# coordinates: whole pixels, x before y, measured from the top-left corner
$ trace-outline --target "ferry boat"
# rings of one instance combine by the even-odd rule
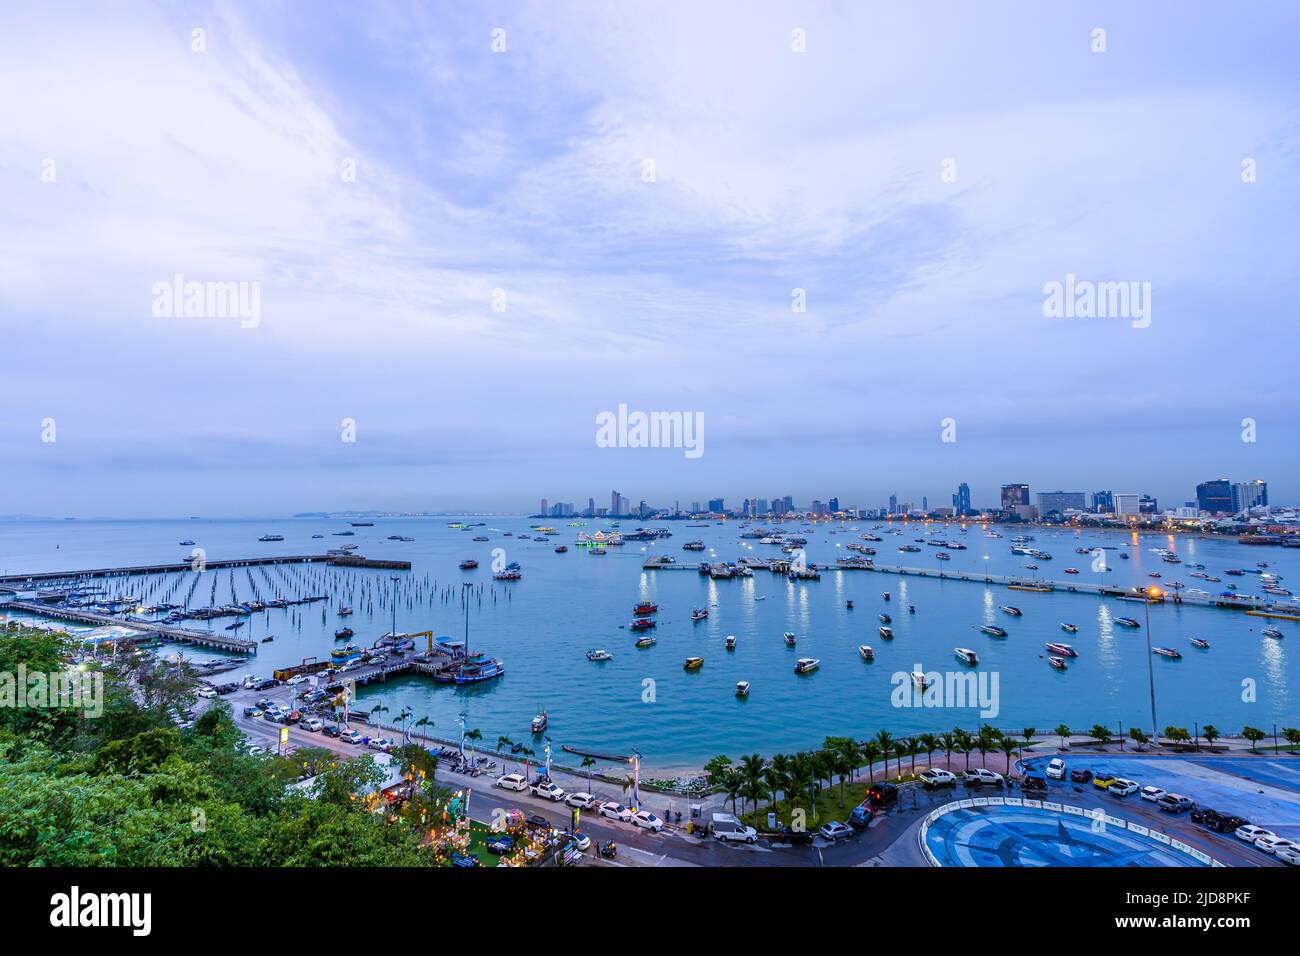
[[[1078,627],[1070,623],[1066,623],[1062,622],[1060,626],[1062,630],[1068,633],[1078,633]]]
[[[1067,644],[1052,642],[1046,642],[1045,646],[1057,656],[1066,657],[1077,657],[1078,655],[1071,645]]]
[[[984,625],[979,629],[983,632],[992,636],[1001,637],[1006,637],[1008,632],[1004,629],[995,625]]]
[[[1274,627],[1270,627],[1262,630],[1262,634],[1265,636],[1276,639],[1282,639],[1284,636],[1283,632],[1279,629]]]
[[[892,627],[882,625],[878,629],[879,636],[883,639],[892,640],[894,635]]]
[[[919,671],[914,671],[910,674],[914,684],[924,691],[928,686],[924,673]]]
[[[540,734],[546,730],[549,722],[547,711],[543,708],[541,712],[533,717],[531,723],[531,732],[534,734]]]
[[[793,667],[796,674],[804,674],[809,673],[817,669],[820,663],[819,659],[811,658],[800,658]]]
[[[704,661],[702,657],[689,657],[684,662],[684,670],[691,671],[700,669]]]
[[[1123,617],[1115,618],[1115,623],[1128,628],[1137,629],[1141,627],[1141,623],[1134,619]]]
[[[283,536],[274,534],[266,534],[258,538],[258,542],[271,542],[282,541],[284,540]]]
[[[339,640],[350,638],[356,633],[349,627],[344,627],[339,629],[334,632],[334,639]]]
[[[956,647],[954,653],[957,659],[971,666],[978,665],[979,661],[977,654],[972,650],[966,648]]]
[[[890,615],[886,613],[880,613],[879,616],[879,620],[884,624],[888,624],[892,623],[892,619]]]
[[[362,652],[360,646],[353,644],[348,644],[341,648],[336,648],[330,651],[331,658],[337,661],[343,661],[355,659],[360,657]]]
[[[950,560],[950,556],[946,552],[937,552],[935,556],[937,560],[943,560],[945,561]]]
[[[602,649],[591,649],[586,652],[586,656],[589,661],[595,662],[611,660],[614,656],[608,650]]]
[[[796,646],[796,635],[792,632],[784,632],[784,638],[785,644],[790,647]]]
[[[914,545],[901,545],[898,550],[901,552],[910,553],[920,552],[921,548]]]
[[[1049,656],[1048,659],[1050,665],[1059,670],[1064,670],[1068,668],[1065,660],[1059,657],[1053,656]]]
[[[1274,585],[1264,585],[1261,591],[1278,596],[1291,596],[1292,592],[1282,587]]]
[[[354,521],[350,523],[352,527],[373,527],[375,523],[371,522],[360,522]]]
[[[735,690],[735,695],[738,697],[748,697],[750,690],[750,682],[742,680],[737,682]]]
[[[471,655],[459,664],[450,669],[449,674],[452,681],[457,684],[466,684],[484,681],[504,675],[504,665],[498,660],[494,658],[488,658],[479,652]]]
[[[657,604],[649,601],[642,601],[635,605],[634,610],[634,614],[641,616],[654,614],[658,609]]]
[[[649,636],[643,636],[636,641],[635,646],[638,648],[644,648],[654,646],[657,642],[656,638]]]
[[[863,660],[870,661],[874,660],[874,651],[872,647],[868,645],[858,645],[858,651]]]
[[[1174,659],[1180,659],[1182,656],[1180,652],[1173,648],[1165,647],[1154,647],[1152,653]]]
[[[1194,638],[1189,642],[1194,646],[1203,649],[1210,649],[1210,644],[1203,639],[1198,638]]]
[[[691,617],[693,621],[699,621],[707,618],[709,613],[706,608],[694,608],[691,613]]]
[[[632,631],[647,630],[656,626],[655,620],[647,617],[635,619],[629,626]]]
[[[478,568],[478,561],[473,559],[467,559],[460,562],[459,567],[462,570],[468,570]]]
[[[1230,576],[1244,576],[1245,571],[1241,569],[1227,569],[1225,573]]]
[[[705,546],[704,542],[697,540],[683,543],[683,550],[696,551],[701,551],[705,550]]]
[[[736,646],[736,639],[735,635],[729,635],[725,638],[724,645],[727,650],[734,650]]]
[[[1024,613],[1017,607],[1008,605],[1000,605],[998,608],[1008,615],[1019,617]]]
[[[504,581],[515,580],[520,580],[522,577],[522,573],[518,568],[513,568],[498,572],[493,575],[494,580]]]

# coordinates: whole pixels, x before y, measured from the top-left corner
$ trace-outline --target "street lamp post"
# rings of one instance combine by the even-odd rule
[[[395,622],[397,602],[397,584],[399,577],[395,575],[389,578],[393,582],[392,605],[392,627],[390,633],[393,643],[394,649],[396,646],[396,629]]]
[[[1146,593],[1144,603],[1146,640],[1148,651],[1147,659],[1148,663],[1149,684],[1151,707],[1151,714],[1153,733],[1153,744],[1158,747],[1159,739],[1154,682],[1153,650],[1151,640],[1150,619],[1149,615],[1150,599],[1154,596],[1159,596],[1160,592],[1155,588],[1149,588]]]

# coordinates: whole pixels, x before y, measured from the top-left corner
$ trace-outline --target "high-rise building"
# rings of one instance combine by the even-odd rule
[[[594,498],[589,497],[586,511],[586,515],[591,516],[595,515],[596,507],[594,502]]]
[[[540,500],[539,514],[545,515],[549,514],[548,499],[543,497]]]
[[[1139,512],[1142,514],[1154,514],[1158,513],[1158,500],[1153,496],[1144,494],[1139,499]]]
[[[1114,513],[1119,516],[1140,515],[1140,500],[1142,496],[1135,493],[1121,493],[1113,495]]]
[[[698,500],[692,501],[691,513],[697,514],[702,512],[700,503]]]
[[[1092,511],[1101,514],[1106,514],[1113,513],[1115,505],[1113,491],[1106,490],[1092,493],[1091,497]]]
[[[708,501],[708,511],[711,513],[722,513],[724,510],[724,498],[715,498]]]
[[[1058,490],[1057,491],[1037,494],[1039,511],[1043,516],[1055,512],[1063,514],[1068,510],[1084,511],[1085,505],[1085,496],[1083,492],[1066,492]]]
[[[1001,487],[1001,509],[1006,512],[1014,512],[1017,506],[1030,506],[1029,489],[1029,484],[1021,484],[1006,484]]]
[[[888,513],[892,515],[898,513],[898,500],[896,494],[891,494],[889,498]]]
[[[957,491],[952,497],[953,508],[956,515],[961,516],[965,515],[972,511],[971,504],[970,490],[966,481],[959,484]]]
[[[1233,489],[1231,482],[1227,479],[1218,479],[1203,482],[1197,485],[1197,500],[1200,510],[1213,514],[1223,514],[1235,512]]]
[[[929,512],[928,503],[928,496],[923,496],[922,501],[922,511],[927,513]]]
[[[1238,483],[1233,487],[1234,501],[1233,512],[1240,512],[1256,507],[1268,507],[1267,482],[1257,479],[1252,481]]]
[[[834,513],[840,511],[839,497],[835,496],[829,499],[827,505],[829,512]]]
[[[766,515],[769,511],[768,500],[760,498],[756,500],[755,513],[759,515]]]
[[[617,490],[611,491],[610,506],[610,514],[619,514],[619,500],[620,496]]]

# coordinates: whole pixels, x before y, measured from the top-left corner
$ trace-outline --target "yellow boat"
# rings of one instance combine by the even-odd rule
[[[702,657],[690,657],[685,660],[684,665],[684,670],[696,670],[700,669],[704,661]]]

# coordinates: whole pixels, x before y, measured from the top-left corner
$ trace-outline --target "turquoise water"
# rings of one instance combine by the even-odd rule
[[[560,518],[547,521],[562,533],[539,543],[502,534],[527,532],[531,520],[489,517],[484,527],[452,531],[442,519],[375,519],[375,527],[352,529],[342,520],[16,522],[0,525],[0,568],[7,573],[178,561],[191,551],[177,542],[191,538],[213,558],[312,553],[354,542],[367,557],[409,559],[414,569],[398,574],[397,629],[460,636],[465,622],[458,592],[464,580],[475,583],[470,616],[471,645],[505,661],[505,678],[463,689],[411,677],[361,689],[362,706],[383,703],[394,715],[405,706],[435,722],[435,733],[453,738],[463,708],[491,750],[500,734],[525,742],[532,715],[545,706],[554,743],[614,752],[639,749],[649,767],[696,767],[715,753],[773,753],[817,746],[825,735],[902,734],[980,724],[975,707],[895,707],[893,676],[914,670],[958,672],[954,646],[973,648],[981,658],[977,672],[998,676],[997,714],[986,721],[1004,728],[1150,724],[1145,634],[1113,625],[1115,616],[1143,618],[1143,606],[1094,596],[1013,592],[1002,586],[849,571],[798,584],[762,570],[749,579],[715,581],[690,571],[642,571],[646,554],[667,554],[692,565],[709,554],[682,551],[685,541],[703,539],[720,559],[780,555],[780,548],[741,538],[739,522],[690,528],[686,522],[661,522],[674,536],[655,542],[630,542],[597,558],[575,546],[576,533],[605,527],[597,521],[576,529]],[[1215,724],[1222,730],[1300,724],[1300,702],[1293,687],[1300,623],[1259,619],[1220,609],[1165,605],[1150,608],[1153,643],[1179,648],[1182,660],[1154,658],[1159,725]],[[1106,580],[1135,585],[1182,583],[1214,592],[1235,581],[1242,593],[1260,593],[1258,576],[1228,577],[1222,571],[1267,561],[1288,588],[1300,583],[1300,551],[1237,545],[1234,541],[1032,529],[1033,546],[1052,553],[1039,575],[1094,583],[1102,577],[1074,547],[1125,546],[1131,561],[1108,550]],[[339,601],[356,607],[347,622],[366,645],[391,628],[390,572],[301,565],[250,570],[266,596],[272,584],[288,594],[330,592],[332,602],[257,614],[241,636],[276,635],[244,669],[260,673],[330,651]],[[1031,559],[1010,554],[1012,529],[991,540],[976,526],[942,535],[969,545],[941,563],[932,547],[901,555],[896,548],[924,535],[915,524],[902,536],[871,543],[878,562],[956,572],[1022,573]],[[808,538],[808,561],[831,562],[875,522],[787,529]],[[193,575],[113,581],[111,590],[182,603]],[[192,602],[206,605],[215,577],[218,603],[252,597],[246,570],[205,572]],[[641,598],[659,603],[657,646],[639,651],[625,626]],[[1217,586],[1193,578],[1185,565],[1166,565],[1150,549],[1168,547],[1223,579]],[[493,582],[490,569],[494,547],[524,567],[522,581]],[[1043,641],[1070,642],[1080,654],[1063,673],[1047,665]],[[894,642],[877,637],[879,611],[893,615]],[[588,663],[583,652],[599,646],[614,652],[611,662]],[[795,658],[821,658],[814,674],[793,674]],[[1000,623],[1010,635],[998,640],[976,630],[983,623]],[[461,573],[456,566],[466,556],[479,559],[479,570]],[[1260,635],[1271,622],[1288,636],[1280,642]],[[1020,606],[1025,616],[1012,619],[998,610],[1000,603]],[[704,656],[703,669],[685,673],[683,659]],[[753,684],[747,700],[733,696],[741,678]],[[874,663],[858,658],[860,642],[875,647]],[[691,622],[694,606],[709,606],[708,620]],[[257,542],[268,531],[285,535],[282,543]],[[220,631],[231,618],[192,625]],[[798,634],[797,649],[783,645],[786,630]],[[1205,637],[1211,650],[1192,648],[1191,637]],[[1061,633],[1062,620],[1078,624],[1078,634]],[[734,653],[722,648],[729,633],[739,640]],[[414,542],[387,541],[389,533],[413,536]]]

